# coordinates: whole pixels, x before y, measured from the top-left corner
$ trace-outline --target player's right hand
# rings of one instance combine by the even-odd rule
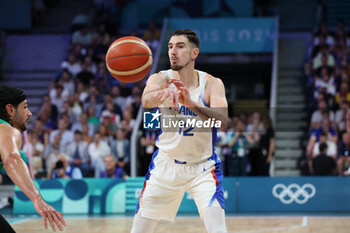
[[[50,205],[45,202],[42,198],[43,197],[39,197],[34,200],[33,201],[34,207],[39,214],[41,215],[44,222],[44,225],[45,229],[48,229],[47,219],[48,220],[51,227],[54,232],[56,232],[56,225],[61,232],[63,229],[62,225],[66,226],[66,224],[63,218],[62,217],[62,213],[61,213],[57,211]]]
[[[175,89],[170,88],[166,88],[159,91],[155,94],[155,97],[158,98],[161,103],[163,103],[168,97],[169,99],[169,105],[174,108],[178,107],[179,98],[179,94],[178,93]]]

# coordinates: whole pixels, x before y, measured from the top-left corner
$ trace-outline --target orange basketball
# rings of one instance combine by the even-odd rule
[[[144,78],[149,72],[151,68],[153,61],[152,56],[152,52],[148,45],[141,39],[136,37],[130,36],[126,36],[118,39],[111,44],[107,52],[106,57],[106,64],[107,68],[113,77],[120,81],[125,82],[136,82]]]

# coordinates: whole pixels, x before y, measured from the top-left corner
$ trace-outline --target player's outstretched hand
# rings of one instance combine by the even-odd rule
[[[177,94],[176,90],[170,88],[166,88],[159,91],[155,94],[155,97],[159,99],[161,103],[165,101],[166,98],[169,98],[169,103],[170,107],[177,107],[178,105],[178,92]]]
[[[179,95],[178,100],[179,98],[179,102],[187,107],[192,107],[193,105],[193,103],[190,96],[188,88],[184,86],[183,82],[177,79],[172,79],[171,78],[170,83],[173,83],[179,91],[178,93]]]
[[[66,224],[63,218],[62,217],[62,213],[61,213],[57,211],[50,205],[45,202],[42,198],[43,197],[39,197],[33,201],[34,207],[36,210],[42,217],[44,224],[45,229],[48,229],[47,219],[48,220],[51,227],[54,232],[56,232],[56,225],[61,232],[63,229],[62,225],[66,226]]]

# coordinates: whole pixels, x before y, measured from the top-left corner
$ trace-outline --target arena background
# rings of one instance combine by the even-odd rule
[[[222,79],[226,89],[231,125],[220,133],[217,152],[223,162],[224,184],[228,232],[350,232],[350,189],[348,151],[349,142],[344,137],[348,132],[347,113],[349,100],[349,46],[350,2],[343,0],[244,0],[57,0],[13,0],[0,2],[0,83],[19,87],[25,91],[33,116],[24,137],[25,144],[22,153],[45,200],[63,213],[68,223],[66,232],[130,232],[132,219],[142,188],[156,135],[143,130],[143,108],[139,100],[146,80],[133,84],[123,84],[114,79],[106,70],[103,57],[109,44],[120,36],[133,35],[144,39],[152,49],[154,62],[150,74],[169,68],[167,45],[169,32],[176,28],[190,28],[197,32],[201,41],[200,55],[195,67]],[[82,171],[83,178],[54,179],[50,176],[51,164],[62,158],[56,154],[63,154],[71,162],[68,148],[83,113],[87,113],[87,132],[82,128],[86,148],[95,143],[95,132],[103,135],[110,152],[124,169],[125,173],[122,178],[95,178],[91,171]],[[268,175],[262,177],[258,170],[263,164],[257,158],[263,150],[257,145],[247,146],[245,156],[248,162],[243,166],[244,174],[237,174],[229,143],[238,120],[244,121],[247,131],[264,134],[259,127],[266,118],[272,119],[275,147]],[[4,169],[1,173],[0,198],[0,211],[18,232],[45,232],[30,200],[10,181]],[[161,222],[156,232],[205,232],[191,195],[185,194],[175,223]],[[326,140],[335,147],[333,171],[321,177],[313,168],[317,154],[311,152],[319,141],[316,131],[327,121],[335,132]],[[122,157],[113,148],[119,140],[125,142],[125,151]],[[66,119],[66,125],[60,134],[62,138],[56,139],[54,132],[59,128],[61,119]],[[117,135],[117,128],[125,134],[121,140]],[[326,101],[326,107],[319,107],[322,101]],[[88,158],[94,150],[90,149],[86,153]],[[320,120],[315,118],[317,110]]]

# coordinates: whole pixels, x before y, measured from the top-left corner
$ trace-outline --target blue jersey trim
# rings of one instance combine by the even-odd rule
[[[215,168],[214,172],[216,177],[217,184],[216,182],[216,190],[213,196],[210,201],[208,206],[211,206],[215,200],[216,199],[219,203],[222,208],[225,209],[225,203],[223,189],[222,185],[223,175],[222,171],[220,169],[222,163],[221,162],[215,152],[213,154],[208,160],[214,160],[215,162]]]
[[[203,95],[200,95],[200,97],[203,103],[206,107],[209,107],[209,105],[207,104]]]
[[[146,186],[146,182],[150,179],[151,173],[150,175],[151,171],[155,168],[154,161],[154,159],[157,157],[159,150],[158,148],[154,153],[152,157],[151,163],[150,163],[148,172],[147,173],[145,177],[144,187],[143,188],[143,192],[142,192],[137,205],[136,209],[135,214],[137,213],[140,207],[140,201],[142,197],[142,195],[144,191]]]

